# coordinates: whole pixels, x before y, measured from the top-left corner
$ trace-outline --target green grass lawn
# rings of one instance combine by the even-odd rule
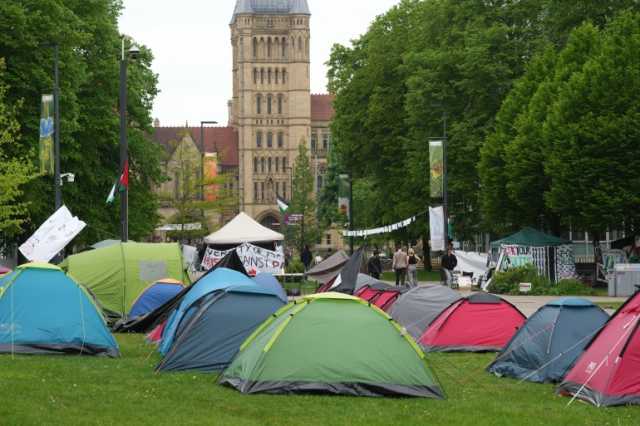
[[[424,270],[418,269],[418,282],[440,282],[441,278],[440,277],[440,271],[432,271],[432,272]],[[395,272],[389,271],[382,273],[381,280],[395,283]]]
[[[616,310],[620,308],[623,304],[625,302],[596,302],[597,305],[604,309],[612,310]]]
[[[110,359],[72,356],[64,357],[0,357],[0,425],[30,425],[53,424],[76,425],[93,424],[116,425],[225,425],[371,425],[598,425],[638,425],[640,407],[600,409],[579,402],[566,408],[569,399],[556,396],[552,385],[519,384],[515,381],[496,378],[484,372],[484,367],[494,358],[491,354],[430,355],[427,359],[440,379],[448,395],[445,401],[424,399],[390,398],[385,399],[319,396],[247,396],[215,384],[215,376],[194,373],[176,374],[156,374],[152,371],[159,358],[140,336],[118,336],[123,354],[121,359]]]

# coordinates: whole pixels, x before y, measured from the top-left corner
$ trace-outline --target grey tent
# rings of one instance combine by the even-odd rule
[[[342,250],[337,252],[314,267],[312,268],[306,273],[307,277],[320,283],[324,284],[334,279],[340,272],[349,259],[349,256]]]
[[[354,293],[361,289],[362,287],[367,286],[373,286],[382,287],[386,286],[389,287],[393,287],[388,284],[374,278],[366,274],[360,273],[357,278],[356,285]]]
[[[318,292],[325,292],[329,291],[334,292],[338,292],[353,295],[356,288],[358,276],[362,267],[364,248],[360,248],[354,253],[335,279],[331,282],[326,284],[319,289]]]
[[[461,299],[460,294],[448,287],[440,285],[431,285],[429,286],[418,286],[403,294],[395,303],[392,307],[389,313],[397,322],[404,326],[414,339],[419,339],[429,324],[443,311],[455,302]]]
[[[498,376],[505,376],[535,382],[557,383],[562,380],[579,355],[608,320],[609,316],[599,307],[587,300],[576,298],[563,298],[547,304],[538,310],[514,336],[492,364],[488,367],[488,371]]]

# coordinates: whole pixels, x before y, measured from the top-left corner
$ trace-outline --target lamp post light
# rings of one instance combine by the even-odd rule
[[[61,167],[60,162],[60,125],[59,102],[60,93],[59,86],[59,47],[56,43],[54,46],[54,91],[53,95],[54,99],[54,177],[55,207],[56,212],[62,205],[62,195],[61,190],[62,184],[60,176]]]
[[[136,60],[140,53],[140,51],[135,45],[131,46],[127,52],[125,52],[125,38],[122,39],[120,66],[120,103],[119,107],[120,111],[120,167],[121,173],[125,173],[125,167],[128,173],[129,165],[127,126],[127,67],[129,58]],[[120,201],[121,242],[127,242],[129,238],[128,225],[128,183],[124,188],[121,194]]]

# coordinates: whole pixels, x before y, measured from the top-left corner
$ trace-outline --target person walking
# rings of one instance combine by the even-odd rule
[[[409,249],[408,254],[408,282],[411,287],[414,287],[418,286],[417,269],[418,264],[421,260],[415,253],[414,249]]]
[[[408,265],[408,259],[407,255],[403,250],[401,246],[397,246],[397,250],[393,257],[392,268],[394,269],[396,277],[396,286],[405,285],[407,267]]]
[[[453,244],[449,242],[447,252],[441,257],[441,264],[442,278],[444,285],[448,285],[450,280],[452,280],[453,276],[453,272],[457,264],[457,258],[454,253],[453,248]]]
[[[382,264],[381,260],[379,256],[379,251],[376,249],[373,254],[373,255],[369,260],[367,264],[367,269],[370,276],[376,279],[380,279],[382,271]]]
[[[312,254],[308,246],[309,245],[305,245],[303,250],[301,254],[301,260],[304,265],[305,271],[309,270],[310,267],[313,259]]]

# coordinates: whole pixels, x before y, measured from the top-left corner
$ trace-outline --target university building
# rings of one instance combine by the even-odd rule
[[[239,210],[245,212],[264,225],[272,227],[281,221],[275,197],[290,201],[292,186],[292,170],[300,145],[305,144],[309,152],[316,193],[323,186],[331,137],[329,127],[333,112],[331,95],[310,93],[310,10],[306,0],[238,0],[230,24],[233,83],[232,98],[228,103],[229,114],[227,127],[205,127],[202,133],[200,127],[162,127],[156,122],[155,140],[168,150],[167,174],[171,179],[159,191],[166,193],[178,188],[179,183],[172,174],[172,165],[176,160],[176,145],[187,144],[191,150],[199,152],[202,158],[217,158],[219,172],[233,173],[235,178],[231,184],[238,192]],[[161,211],[165,218],[170,218],[172,211]]]

